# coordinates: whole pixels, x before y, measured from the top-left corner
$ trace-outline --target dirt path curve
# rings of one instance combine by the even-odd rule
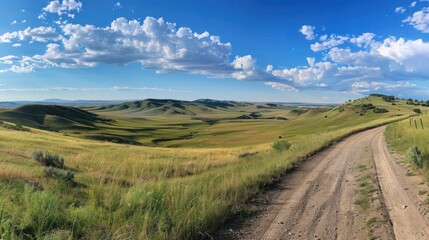
[[[384,138],[384,126],[352,135],[332,147],[315,155],[302,164],[298,169],[287,176],[278,186],[282,190],[270,196],[268,203],[260,213],[236,229],[229,229],[233,234],[228,237],[222,236],[223,239],[339,239],[365,239],[369,238],[390,239],[418,239],[429,238],[429,226],[427,221],[422,215],[422,210],[418,208],[418,200],[410,194],[412,185],[406,177],[404,171],[394,160],[387,148]],[[362,176],[371,176],[374,187],[370,197],[370,206],[365,209],[356,203],[361,196]],[[361,169],[364,163],[368,168]]]
[[[420,200],[416,193],[418,191],[409,191],[416,185],[411,180],[411,178],[407,177],[405,169],[398,165],[395,160],[389,152],[385,143],[384,135],[380,132],[378,132],[372,143],[374,154],[374,159],[376,164],[379,181],[386,204],[389,210],[389,215],[392,222],[396,239],[400,240],[415,239],[429,239],[429,224],[427,220],[422,214],[425,214]]]

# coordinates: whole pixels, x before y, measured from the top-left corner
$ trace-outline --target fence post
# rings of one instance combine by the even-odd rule
[[[422,119],[420,118],[421,125],[423,130],[424,130],[424,127]]]
[[[415,128],[418,129],[417,124],[417,122],[414,118]]]

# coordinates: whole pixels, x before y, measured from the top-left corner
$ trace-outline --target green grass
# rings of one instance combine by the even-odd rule
[[[368,173],[358,178],[357,181],[359,189],[358,188],[359,195],[355,202],[355,204],[359,205],[362,209],[367,210],[369,209],[371,204],[373,192],[375,191],[374,185],[374,181],[375,181],[373,173]],[[359,171],[364,165],[359,165],[358,167]],[[367,169],[366,167],[365,165],[365,169]]]
[[[14,131],[0,128],[0,226],[0,235],[19,238],[76,239],[193,239],[214,231],[237,212],[238,207],[293,166],[298,161],[353,132],[404,118],[413,111],[399,102],[394,107],[400,109],[401,114],[391,114],[394,108],[375,96],[340,107],[328,110],[311,109],[294,117],[285,109],[277,109],[261,114],[286,114],[291,120],[281,121],[268,119],[234,120],[223,120],[213,125],[181,116],[170,116],[167,120],[160,117],[148,119],[129,117],[121,118],[115,114],[107,115],[115,119],[113,123],[95,122],[96,130],[86,131],[85,134],[109,134],[130,138],[142,143],[154,138],[173,138],[183,132],[197,131],[192,138],[162,142],[163,145],[183,148],[165,148],[127,145],[76,138],[78,134],[64,135],[67,131],[58,133],[34,129],[29,132]],[[34,150],[57,154],[64,158],[67,168],[74,172],[74,185],[46,175],[44,166],[31,158]],[[378,107],[389,109],[388,113],[368,112],[361,116],[355,112],[359,104],[370,101]],[[271,146],[280,136],[292,144],[287,151],[274,151]],[[152,136],[138,138],[149,132]],[[239,106],[245,108],[254,108],[255,106]],[[147,125],[139,126],[146,121]]]
[[[410,162],[407,162],[414,168],[413,171],[424,176],[426,180],[429,179],[429,145],[427,144],[429,141],[429,129],[427,128],[422,129],[420,125],[420,119],[422,119],[423,123],[429,127],[429,119],[428,115],[422,115],[415,117],[412,121],[408,120],[405,120],[388,126],[386,132],[386,139],[392,148],[404,155],[408,152],[415,147],[421,148],[421,157],[422,165],[418,167]],[[417,130],[414,123],[414,119],[419,123]],[[412,172],[407,172],[407,175],[412,175]]]

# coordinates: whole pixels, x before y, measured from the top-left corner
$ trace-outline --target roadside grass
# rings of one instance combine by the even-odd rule
[[[4,238],[75,239],[195,239],[207,237],[228,219],[241,212],[241,205],[301,160],[354,132],[407,117],[406,109],[402,108],[402,115],[393,116],[389,113],[368,113],[365,117],[356,119],[355,112],[338,111],[315,113],[308,111],[302,114],[302,120],[295,119],[289,124],[282,125],[255,121],[239,123],[229,123],[230,130],[239,124],[247,128],[223,136],[210,138],[214,128],[222,128],[222,123],[213,125],[207,128],[209,135],[184,140],[183,146],[189,146],[194,148],[164,148],[124,145],[69,137],[64,134],[33,129],[29,133],[0,128],[0,208],[0,235]],[[43,166],[32,159],[32,152],[37,150],[53,153],[63,157],[68,168],[74,171],[74,184],[68,184],[55,178],[47,177]],[[276,151],[271,148],[273,140],[278,138],[279,133],[292,145],[285,151]],[[367,195],[372,191],[369,184],[362,184],[362,194]],[[257,136],[268,129],[275,139],[267,135]],[[362,182],[371,182],[366,177]],[[246,138],[244,144],[238,141]]]
[[[392,148],[401,154],[405,155],[406,152],[416,147],[417,147],[422,151],[419,155],[422,163],[421,166],[417,166],[410,162],[406,162],[413,168],[413,171],[408,171],[406,176],[412,176],[413,172],[421,175],[427,180],[429,180],[429,129],[425,127],[423,130],[420,126],[416,130],[414,123],[410,124],[410,120],[406,120],[392,124],[387,127],[385,135],[387,141]],[[423,123],[423,124],[427,124],[429,128],[429,115],[423,115],[414,118],[419,122],[421,118]]]

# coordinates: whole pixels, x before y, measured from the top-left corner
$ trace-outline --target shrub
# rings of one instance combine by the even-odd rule
[[[393,96],[382,96],[382,99],[387,102],[391,102],[395,100],[395,97]]]
[[[389,111],[387,109],[383,108],[376,108],[372,111],[375,113],[386,113]]]
[[[423,166],[421,149],[419,147],[415,146],[414,146],[410,148],[409,148],[406,153],[406,161],[412,164],[418,168],[422,168]]]
[[[45,173],[47,177],[63,180],[65,182],[69,183],[73,183],[74,181],[74,172],[69,170],[65,170],[53,167],[46,167],[45,169]]]
[[[291,145],[288,141],[284,140],[280,140],[276,142],[272,145],[273,150],[274,148],[275,150],[280,152],[285,151],[289,149]]]
[[[40,151],[37,151],[33,152],[33,158],[37,161],[43,165],[47,167],[64,168],[64,159],[58,155],[47,152],[44,153]]]
[[[414,112],[418,114],[421,114],[422,113],[420,109],[416,108],[417,109],[413,109]]]

